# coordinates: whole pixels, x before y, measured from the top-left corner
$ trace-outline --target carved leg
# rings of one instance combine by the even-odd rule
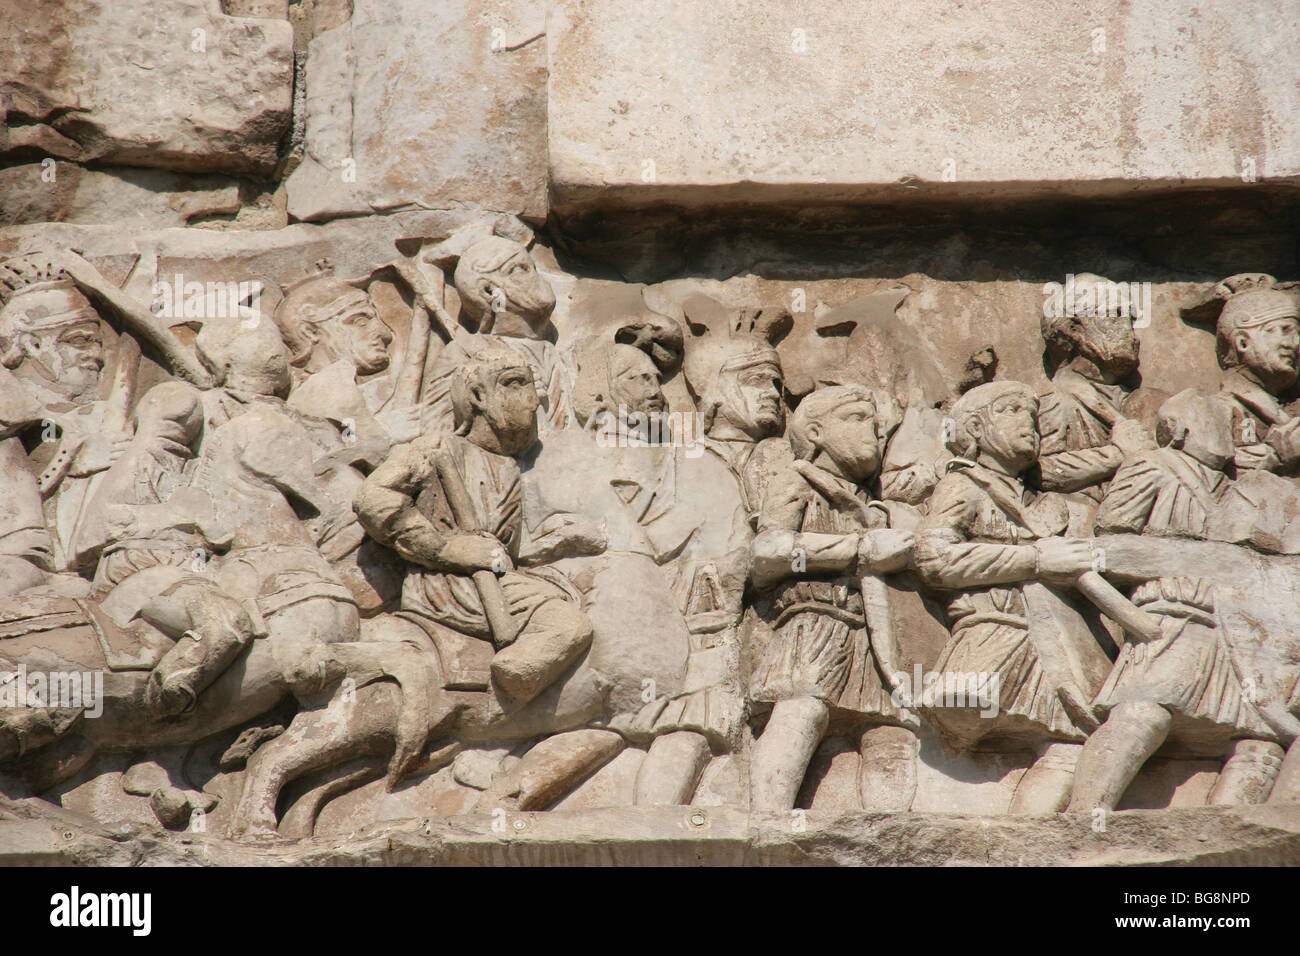
[[[1280,745],[1272,742],[1246,739],[1237,741],[1232,755],[1227,761],[1207,799],[1208,805],[1244,805],[1264,803],[1274,786],[1282,766],[1284,753]]]
[[[164,632],[175,634],[175,624],[183,621],[185,626],[176,643],[160,660],[150,675],[145,694],[146,705],[158,716],[174,716],[191,710],[197,702],[198,695],[215,681],[253,638],[253,625],[242,605],[207,582],[186,581],[144,608],[141,616]]]
[[[1172,722],[1172,714],[1162,706],[1147,702],[1127,702],[1118,705],[1112,710],[1106,723],[1093,733],[1085,745],[1076,770],[1074,791],[1069,808],[1071,812],[1088,813],[1099,807],[1113,810],[1140,769],[1167,738]]]
[[[392,746],[400,700],[400,691],[395,684],[385,682],[365,686],[356,691],[355,701],[338,695],[325,708],[300,712],[286,731],[257,750],[249,760],[243,790],[231,824],[231,835],[237,837],[253,833],[274,834],[277,826],[276,807],[282,789],[290,781],[308,772],[364,755],[383,752]]]
[[[590,645],[593,633],[590,621],[580,609],[560,600],[548,601],[538,608],[514,642],[501,650],[493,657],[490,667],[493,682],[505,697],[517,706],[528,702],[565,672]]]
[[[636,806],[688,805],[710,755],[709,743],[702,735],[689,731],[678,731],[659,736],[653,741],[637,775],[635,800]]]
[[[1064,811],[1069,803],[1077,766],[1084,745],[1064,742],[1050,742],[1041,747],[1037,759],[1017,784],[1008,812],[1019,815],[1042,815]]]
[[[862,735],[860,743],[861,763],[859,773],[859,787],[863,809],[873,812],[906,812],[914,799],[917,785],[917,759],[919,751],[919,740],[909,728],[892,726],[875,726],[867,729]]]
[[[46,574],[27,560],[17,556],[0,555],[0,598],[8,597],[45,583]]]
[[[760,738],[755,742],[751,755],[750,782],[751,808],[755,810],[781,811],[793,809],[798,793],[809,763],[826,730],[830,710],[824,701],[808,697],[777,701]]]
[[[1289,746],[1283,760],[1276,780],[1267,801],[1269,803],[1300,803],[1300,737]]]

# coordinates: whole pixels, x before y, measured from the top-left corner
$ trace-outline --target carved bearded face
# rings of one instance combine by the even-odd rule
[[[784,424],[781,391],[783,382],[780,368],[773,363],[763,362],[733,370],[723,369],[719,376],[719,402],[714,421],[729,425],[756,441],[779,433]]]
[[[17,298],[6,311],[6,329],[12,324],[17,333],[16,338],[21,354],[20,368],[24,374],[52,383],[77,398],[91,395],[98,387],[104,363],[103,340],[97,315],[80,291],[70,288],[52,288],[29,292]]]
[[[1039,437],[1037,429],[1037,402],[1028,394],[1014,392],[995,399],[968,425],[976,439],[979,451],[1001,463],[1012,473],[1018,473],[1031,465],[1037,460],[1039,449]]]
[[[358,300],[340,314],[319,325],[319,345],[325,349],[332,360],[347,358],[354,364],[359,374],[366,375],[382,371],[388,367],[390,360],[389,347],[393,338],[392,332],[379,318],[377,312],[367,298]]]
[[[537,410],[540,404],[531,369],[524,363],[499,365],[486,375],[487,387],[474,387],[476,403],[496,436],[502,453],[511,456],[519,455],[537,441]]]
[[[864,399],[855,399],[837,406],[809,426],[809,439],[832,460],[842,476],[854,482],[865,482],[875,475],[880,465],[880,457],[874,403]]]
[[[1291,386],[1296,381],[1300,354],[1300,325],[1293,317],[1283,317],[1256,328],[1240,329],[1234,334],[1233,341],[1240,363],[1258,375],[1261,380],[1277,391]]]
[[[28,352],[28,359],[47,372],[52,380],[76,395],[85,395],[97,390],[104,361],[102,335],[97,322],[88,322],[34,336],[35,340]]]

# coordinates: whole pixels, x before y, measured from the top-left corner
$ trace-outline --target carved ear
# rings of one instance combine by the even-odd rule
[[[469,399],[471,407],[475,412],[481,411],[486,406],[486,389],[480,384],[476,383],[469,386]]]

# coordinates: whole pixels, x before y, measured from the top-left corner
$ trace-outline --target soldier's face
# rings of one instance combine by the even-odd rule
[[[497,372],[491,387],[484,399],[483,410],[504,454],[513,456],[522,453],[537,440],[537,412],[540,402],[534,383],[532,372],[525,364],[507,366]]]
[[[611,388],[613,401],[618,406],[624,406],[629,412],[662,413],[667,404],[660,385],[658,371],[650,357],[640,350],[629,346],[621,346],[615,348],[616,354],[613,362]]]
[[[368,301],[321,325],[321,341],[335,358],[350,358],[360,374],[372,374],[387,368],[390,361],[389,346],[392,340],[392,333],[379,318],[374,308]]]
[[[783,425],[781,397],[782,379],[779,369],[767,363],[722,374],[722,400],[717,414],[756,440],[779,433]]]
[[[1038,458],[1039,438],[1037,430],[1037,404],[1027,396],[1013,394],[1001,397],[992,403],[985,415],[987,426],[980,440],[980,447],[1004,463],[1018,470],[1028,467]]]
[[[1129,374],[1138,367],[1140,344],[1128,316],[1088,315],[1080,318],[1080,351],[1101,369],[1120,377]]]
[[[535,325],[542,323],[549,317],[555,306],[555,296],[550,284],[537,270],[527,250],[520,250],[493,273],[488,283],[503,293],[510,309]]]
[[[867,481],[875,474],[879,466],[879,449],[873,403],[862,400],[854,400],[836,408],[819,423],[818,445],[835,463],[843,476],[857,482]]]
[[[97,322],[86,322],[38,335],[27,353],[38,366],[46,370],[54,381],[77,394],[84,394],[95,389],[98,385],[104,362],[102,335]]]
[[[1237,332],[1236,342],[1238,353],[1242,364],[1259,373],[1268,380],[1282,387],[1295,383],[1300,355],[1300,324],[1293,318],[1286,317],[1275,320],[1261,327]]]

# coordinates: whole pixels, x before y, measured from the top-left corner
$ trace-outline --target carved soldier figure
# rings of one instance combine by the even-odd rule
[[[1208,578],[1162,577],[1139,585],[1131,600],[1154,617],[1158,638],[1129,633],[1113,669],[1095,701],[1099,712],[1109,716],[1088,742],[1079,761],[1071,810],[1114,809],[1142,765],[1175,732],[1240,738],[1209,799],[1211,803],[1245,802],[1236,791],[1243,767],[1280,766],[1283,752],[1244,691],[1215,608],[1214,582]],[[1097,514],[1097,533],[1134,533],[1202,539],[1212,536],[1214,521],[1231,483],[1225,471],[1233,467],[1233,407],[1222,398],[1206,398],[1189,389],[1168,400],[1159,411],[1157,437],[1160,447],[1123,464]]]
[[[753,549],[755,585],[777,584],[773,604],[774,634],[752,680],[751,693],[754,700],[774,702],[772,713],[751,757],[751,807],[760,810],[792,809],[809,761],[828,727],[832,712],[871,725],[862,736],[863,761],[871,761],[882,739],[915,758],[916,746],[911,730],[896,725],[902,716],[891,700],[892,682],[880,674],[871,643],[892,639],[892,635],[869,635],[861,577],[902,570],[910,560],[911,532],[893,529],[898,522],[915,523],[906,506],[873,501],[865,486],[876,477],[886,440],[902,415],[896,404],[861,386],[833,386],[817,390],[806,396],[793,414],[788,431],[795,461],[768,480]],[[915,791],[915,766],[902,768],[903,790]],[[863,766],[864,783],[880,768]],[[868,808],[905,810],[908,806],[874,807]]]
[[[1042,580],[1068,581],[1093,568],[1093,554],[1088,541],[1060,538],[1068,516],[1059,495],[1032,496],[1020,477],[1036,460],[1040,445],[1036,425],[1038,400],[1029,385],[1007,380],[981,385],[962,396],[951,409],[955,430],[949,445],[955,456],[930,502],[930,510],[916,532],[915,562],[922,579],[931,586],[951,591],[947,608],[952,634],[934,669],[946,675],[979,676],[984,685],[999,688],[996,717],[982,717],[975,708],[937,707],[927,714],[958,747],[968,747],[993,734],[1020,736],[1039,747],[1039,757],[1018,785],[1011,807],[1013,814],[1063,810],[1068,801],[1074,766],[1090,717],[1088,692],[1048,673],[1037,642],[1058,636],[1031,632],[1030,583]]]
[[[740,333],[728,336],[716,335],[693,339],[687,347],[684,366],[687,383],[695,399],[705,432],[705,447],[725,461],[739,480],[742,496],[751,517],[756,516],[761,497],[760,476],[765,468],[763,453],[754,457],[762,443],[781,434],[785,421],[782,387],[783,379],[779,355],[771,341],[772,335]]]
[[[358,436],[367,437],[365,420],[373,415],[388,439],[408,442],[419,433],[419,411],[415,408],[394,404],[394,382],[384,372],[390,370],[392,333],[380,318],[365,290],[336,278],[326,268],[291,286],[276,308],[275,321],[290,352],[290,363],[294,370],[293,405],[319,417],[347,418],[354,422]]]
[[[1131,416],[1135,397],[1127,381],[1139,367],[1139,344],[1130,316],[1109,314],[1101,303],[1081,309],[1077,303],[1064,303],[1059,315],[1043,316],[1041,327],[1049,357],[1056,365],[1049,388],[1040,397],[1039,426],[1042,443],[1038,462],[1041,489],[1071,494],[1071,500],[1084,511],[1074,524],[1085,534],[1106,485],[1124,458],[1152,445],[1149,425]],[[1087,274],[1076,277],[1076,284],[1109,287],[1109,280]]]
[[[683,691],[652,706],[654,740],[637,778],[637,802],[642,805],[688,803],[713,749],[724,752],[737,746],[745,714],[739,631],[744,613],[743,599],[749,568],[749,550],[764,478],[773,460],[790,457],[789,444],[778,437],[784,423],[780,361],[772,342],[779,337],[779,317],[741,311],[740,330],[735,330],[719,305],[709,300],[687,305],[688,322],[696,308],[715,321],[687,344],[684,365],[688,386],[697,403],[697,420],[705,435],[695,437],[706,452],[696,460],[680,461],[678,496],[688,501],[682,511],[696,510],[698,531],[687,539],[671,562],[672,585],[691,637]]]
[[[48,256],[31,256],[6,261],[3,268],[4,303],[0,311],[0,362],[11,374],[3,373],[7,405],[24,404],[27,411],[6,410],[0,433],[21,434],[29,450],[16,438],[4,443],[7,481],[15,485],[3,508],[14,512],[0,529],[0,545],[7,554],[28,559],[49,570],[67,569],[69,558],[64,549],[83,515],[90,477],[107,469],[127,438],[121,408],[99,399],[100,374],[105,363],[99,314],[60,266]],[[35,471],[36,494],[20,471]],[[52,439],[51,426],[58,426],[58,439]]]
[[[449,394],[455,411],[456,433],[427,435],[397,448],[362,484],[353,507],[369,534],[421,569],[408,576],[402,599],[403,611],[464,634],[492,641],[497,650],[491,661],[492,684],[509,706],[530,700],[578,660],[591,641],[592,631],[575,591],[558,575],[547,575],[544,570],[515,570],[522,532],[520,474],[516,459],[536,443],[538,399],[530,366],[511,350],[490,344],[466,360],[456,372]]]
[[[1216,344],[1219,363],[1224,370],[1222,391],[1234,407],[1234,440],[1237,446],[1236,463],[1239,468],[1265,470],[1293,476],[1300,465],[1300,421],[1283,407],[1279,397],[1296,383],[1300,353],[1300,306],[1291,295],[1273,287],[1274,279],[1263,275],[1241,275],[1224,280],[1215,290],[1226,299],[1216,325]]]
[[[448,434],[454,430],[454,414],[449,394],[454,373],[476,347],[495,344],[513,351],[532,368],[540,399],[539,422],[543,436],[551,429],[569,425],[572,372],[554,345],[555,331],[549,319],[556,303],[552,287],[538,271],[532,256],[521,243],[499,236],[491,236],[472,243],[458,261],[452,278],[461,300],[462,317],[477,325],[477,335],[451,341],[427,367],[421,398],[424,409],[423,425],[425,434]]]
[[[202,406],[196,389],[178,382],[164,382],[154,387],[140,402],[134,415],[135,433],[123,454],[106,473],[91,502],[88,517],[75,543],[77,553],[97,555],[94,598],[105,601],[119,620],[136,615],[176,641],[152,669],[145,693],[145,705],[161,716],[172,716],[193,709],[200,693],[221,675],[257,632],[264,636],[266,628],[255,625],[247,607],[223,591],[205,566],[207,554],[227,549],[231,542],[208,494],[191,487],[193,450],[203,426]]]

